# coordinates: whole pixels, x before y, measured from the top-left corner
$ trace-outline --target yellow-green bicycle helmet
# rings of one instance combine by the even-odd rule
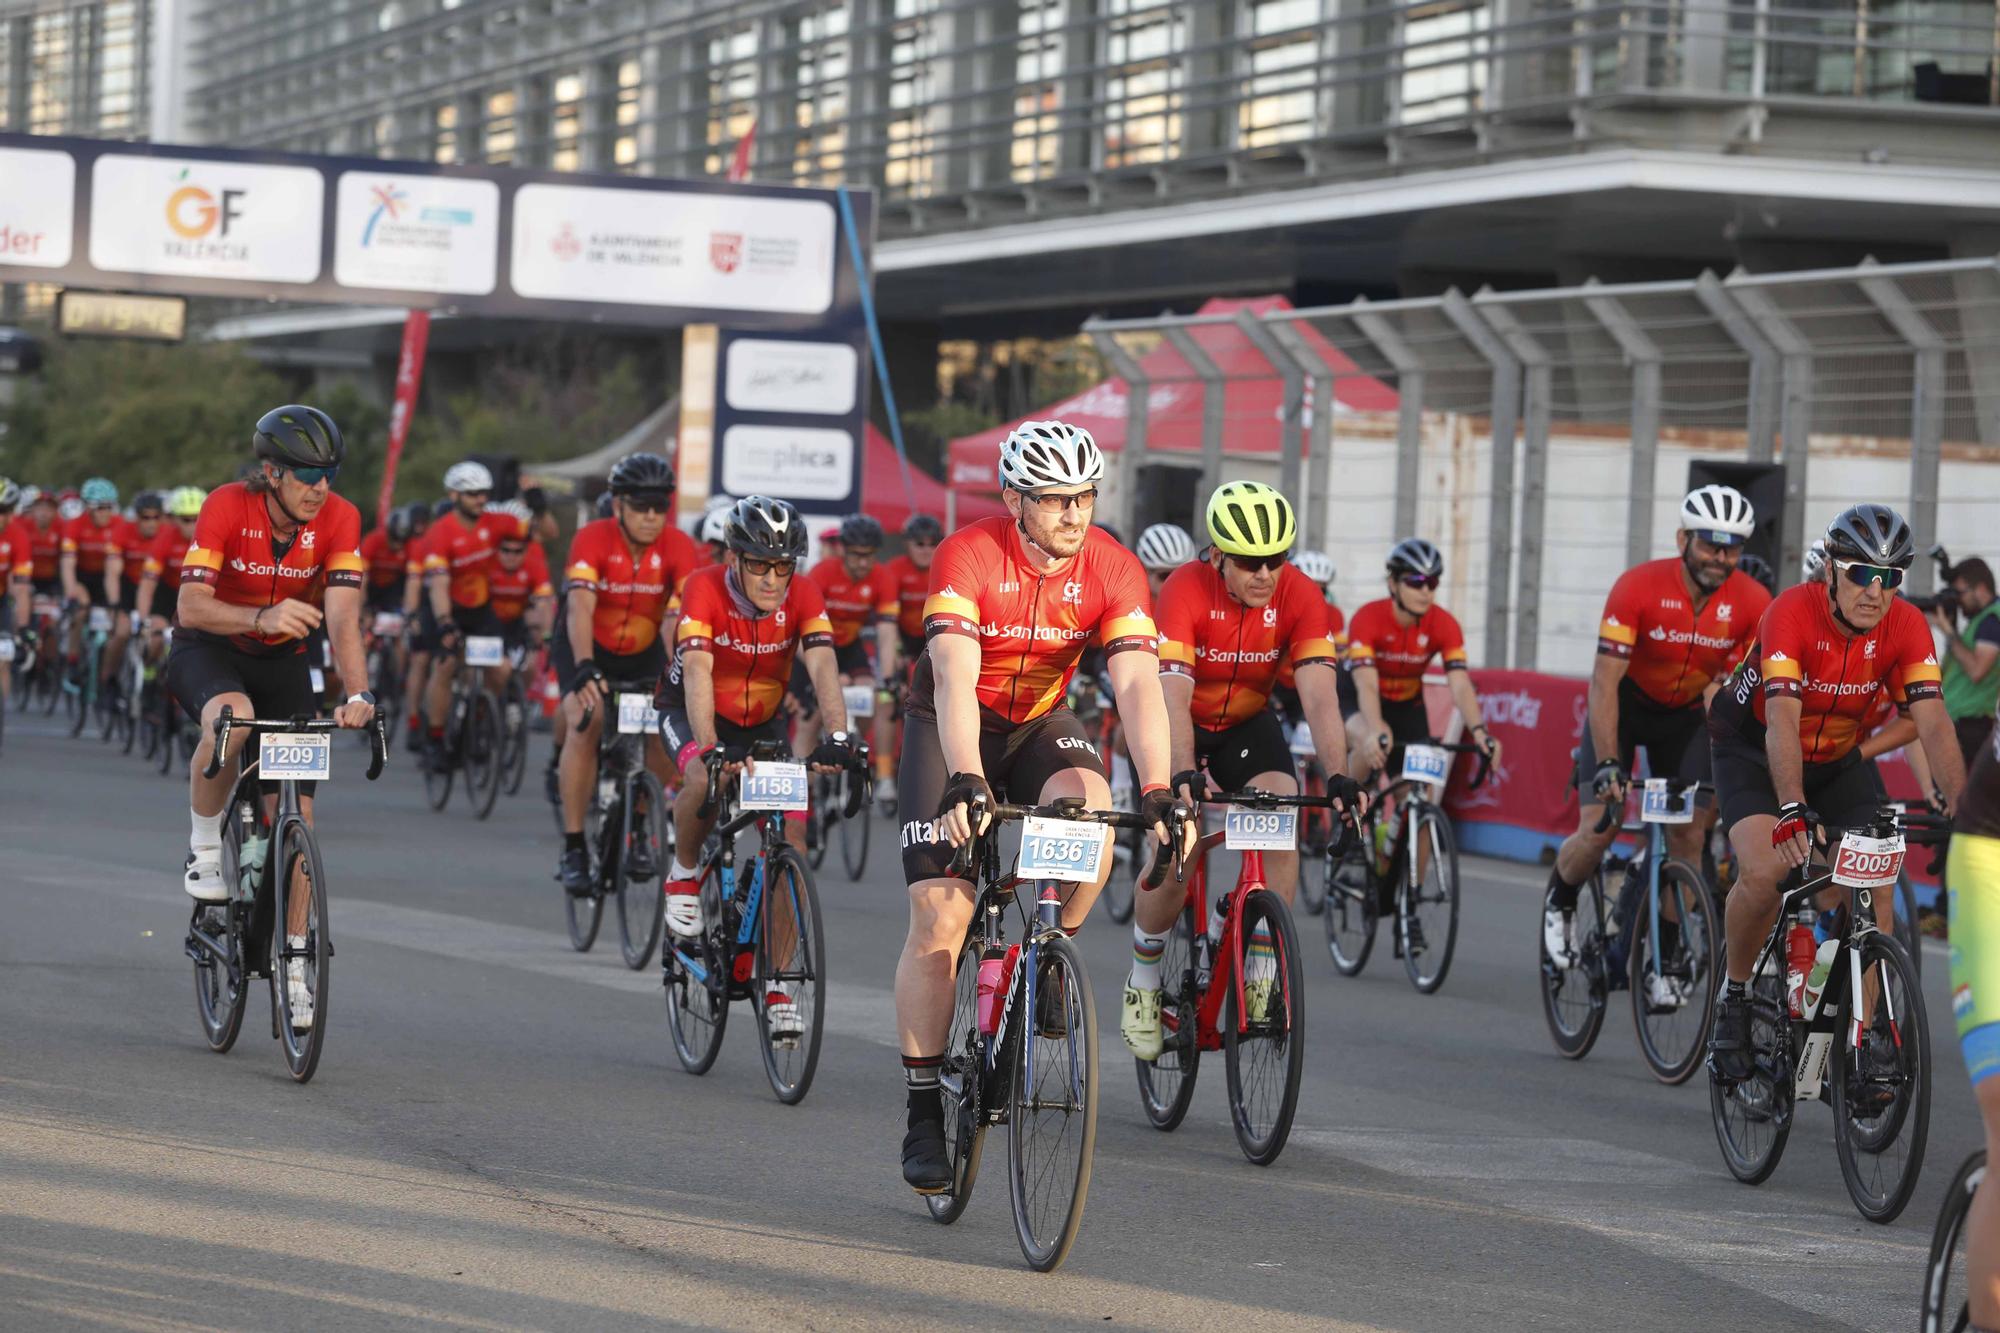
[[[1238,481],[1223,484],[1212,495],[1206,509],[1206,527],[1212,544],[1226,554],[1254,557],[1278,555],[1290,549],[1297,537],[1297,523],[1291,503],[1275,488],[1258,482]]]

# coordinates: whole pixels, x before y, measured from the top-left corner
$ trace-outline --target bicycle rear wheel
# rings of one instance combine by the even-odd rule
[[[1142,1105],[1149,1122],[1158,1130],[1170,1131],[1178,1127],[1187,1113],[1196,1085],[1200,1054],[1198,1010],[1202,995],[1197,983],[1192,943],[1196,931],[1202,927],[1191,904],[1185,907],[1167,939],[1160,962],[1161,992],[1162,1053],[1155,1061],[1134,1060]]]
[[[788,847],[771,854],[767,862],[767,885],[759,921],[757,985],[753,989],[763,1060],[770,1085],[780,1101],[788,1105],[799,1103],[810,1089],[821,1047],[824,1021],[824,941],[820,906],[810,871],[797,853]],[[768,999],[772,985],[783,985],[795,1008],[801,1031],[789,1038],[774,1034]],[[777,915],[787,912],[793,925],[791,948],[780,949],[776,941],[785,932]],[[866,810],[857,820],[866,823]]]
[[[1135,908],[1135,878],[1142,863],[1146,835],[1136,830],[1119,830],[1115,832],[1114,867],[1100,895],[1100,901],[1110,919],[1117,924],[1129,924]]]
[[[1568,1059],[1581,1059],[1591,1050],[1600,1033],[1605,1017],[1608,982],[1605,954],[1607,917],[1600,873],[1594,873],[1579,894],[1572,926],[1574,961],[1552,959],[1543,940],[1539,915],[1536,922],[1541,995],[1545,1021],[1557,1051]]]
[[[831,786],[833,797],[839,804],[830,814],[838,820],[843,864],[850,880],[859,880],[864,872],[867,861],[872,823],[871,812],[865,805],[853,819],[844,816],[850,783],[860,780],[854,775],[844,771],[836,776]]]
[[[1322,915],[1326,908],[1333,865],[1329,853],[1336,837],[1329,836],[1323,820],[1315,818],[1308,822],[1304,816],[1324,816],[1329,811],[1301,811],[1301,830],[1298,893],[1298,905],[1303,913],[1310,916]]]
[[[1921,1327],[1922,1333],[1961,1333],[1968,1325],[1967,1257],[1964,1251],[1967,1219],[1972,1200],[1982,1183],[1988,1159],[1983,1149],[1966,1158],[1946,1192],[1944,1202],[1934,1228],[1926,1270]]]
[[[1094,1154],[1098,1093],[1097,1022],[1093,997],[1079,952],[1070,940],[1056,934],[1035,944],[1035,968],[1018,967],[1014,985],[1024,990],[1014,1000],[1016,1031],[1009,1104],[1010,1192],[1017,1233],[1024,1256],[1036,1271],[1051,1271],[1063,1264],[1080,1230]],[[1048,998],[1054,1013],[1039,1013],[1031,986]]]
[[[1795,1109],[1787,1008],[1782,981],[1773,975],[1755,977],[1750,988],[1751,1021],[1750,1026],[1755,1070],[1750,1078],[1733,1085],[1710,1079],[1712,1120],[1727,1168],[1740,1182],[1759,1185],[1773,1173],[1781,1158],[1792,1126]]]
[[[1417,813],[1415,849],[1406,849],[1406,855],[1417,856],[1421,872],[1413,884],[1405,886],[1404,912],[1397,925],[1404,933],[1402,956],[1408,979],[1421,994],[1433,994],[1443,985],[1454,954],[1459,908],[1459,869],[1455,833],[1443,810],[1427,805]]]
[[[945,1192],[925,1197],[930,1217],[943,1226],[955,1222],[965,1210],[976,1184],[987,1126],[982,1094],[984,1086],[984,1049],[977,1023],[978,975],[983,944],[976,933],[969,933],[957,959],[954,1004],[944,1063],[940,1073],[947,1155],[953,1170],[953,1183]]]
[[[456,762],[453,754],[454,740],[448,720],[445,742],[436,756],[426,753],[421,759],[427,801],[434,811],[442,812],[448,803],[452,791]]]
[[[808,861],[811,868],[817,870],[823,865],[832,836],[831,825],[837,797],[832,776],[824,774],[815,774],[811,780],[811,798],[807,818]]]
[[[1378,903],[1375,879],[1367,863],[1364,839],[1336,861],[1331,850],[1327,854],[1326,896],[1323,918],[1329,952],[1337,972],[1348,977],[1358,976],[1367,963],[1375,939]]]
[[[503,779],[503,736],[498,705],[492,691],[482,688],[472,696],[461,741],[466,795],[478,819],[486,820],[493,810]]]
[[[316,841],[301,817],[284,821],[277,837],[278,859],[275,864],[275,904],[271,952],[280,1041],[291,1077],[302,1083],[311,1080],[323,1050],[327,1019],[332,949],[328,927],[325,875]],[[295,946],[288,941],[288,925],[295,893],[307,896],[304,944]],[[310,1000],[310,1010],[294,1007],[289,978],[296,967]]]
[[[1671,1086],[1685,1082],[1701,1064],[1715,1001],[1722,932],[1721,921],[1705,882],[1684,862],[1668,859],[1660,865],[1659,895],[1662,936],[1658,967],[1654,961],[1650,911],[1643,899],[1631,935],[1629,973],[1635,1032],[1643,1058],[1659,1080]]]
[[[663,930],[664,900],[662,878],[675,846],[670,804],[658,779],[644,768],[632,777],[626,789],[626,851],[618,868],[617,901],[622,956],[629,969],[642,970],[650,960]],[[649,850],[653,872],[637,879],[625,868],[631,847],[642,840]]]
[[[1864,1218],[1877,1223],[1892,1222],[1905,1208],[1920,1176],[1927,1139],[1930,1095],[1930,1047],[1924,1003],[1918,978],[1903,946],[1891,936],[1872,931],[1864,933],[1859,944],[1863,977],[1877,979],[1877,994],[1864,1039],[1879,1062],[1875,1070],[1865,1069],[1864,1052],[1852,1044],[1853,1023],[1843,1022],[1830,1073],[1838,1158],[1850,1197]],[[1848,996],[1849,1011],[1859,1016],[1866,1005],[1862,997]]]
[[[1282,900],[1266,889],[1245,895],[1239,923],[1243,988],[1230,987],[1225,1006],[1224,1047],[1230,1108],[1239,1145],[1252,1164],[1269,1165],[1282,1152],[1291,1128],[1302,1078],[1304,1051],[1304,982],[1295,929]],[[1274,983],[1261,1015],[1256,1014],[1249,988],[1261,979]],[[1260,950],[1265,943],[1272,949],[1266,963]]]

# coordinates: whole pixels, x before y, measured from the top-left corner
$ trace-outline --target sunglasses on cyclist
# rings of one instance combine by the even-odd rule
[[[1906,571],[1896,567],[1876,565],[1860,562],[1835,560],[1833,564],[1851,584],[1864,589],[1879,580],[1885,590],[1895,590],[1903,583]]]
[[[739,566],[744,574],[751,577],[762,577],[774,575],[779,578],[789,578],[795,573],[796,561],[787,559],[783,560],[765,560],[739,555]]]
[[[1399,576],[1399,580],[1404,586],[1414,589],[1434,589],[1438,587],[1441,581],[1439,576],[1414,573],[1405,573]]]
[[[873,559],[877,554],[877,548],[871,547],[846,546],[844,550],[844,556],[862,559]]]
[[[146,521],[157,520],[163,517],[163,510],[139,510],[134,513],[136,521]]]
[[[638,512],[652,514],[666,513],[670,506],[669,497],[662,493],[648,492],[632,494],[622,497],[625,506]]]
[[[1072,507],[1086,510],[1093,509],[1099,494],[1097,488],[1093,487],[1077,494],[1068,495],[1021,491],[1024,501],[1031,501],[1046,513],[1061,513]]]
[[[330,483],[338,474],[339,464],[325,467],[293,467],[284,469],[301,484],[307,486],[316,486],[322,483]]]
[[[1289,558],[1289,552],[1283,552],[1272,555],[1259,557],[1229,554],[1228,559],[1233,566],[1244,573],[1252,574],[1265,570],[1277,570],[1286,564]]]
[[[503,543],[498,546],[499,553],[506,555],[524,555],[528,548],[526,543]]]

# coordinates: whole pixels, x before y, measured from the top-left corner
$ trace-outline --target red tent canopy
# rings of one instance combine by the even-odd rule
[[[1228,322],[1190,327],[1190,338],[1215,362],[1226,380],[1224,399],[1228,447],[1232,452],[1279,453],[1283,439],[1284,388],[1277,371],[1236,324]],[[1147,447],[1151,450],[1197,452],[1202,448],[1204,386],[1182,356],[1164,341],[1139,362],[1149,378]],[[1059,419],[1088,428],[1102,448],[1122,449],[1128,422],[1129,385],[1120,377],[1113,377],[1084,392],[1038,410],[1025,419]],[[1336,411],[1395,412],[1400,400],[1394,388],[1367,374],[1308,324],[1298,324],[1298,331],[1314,353],[1337,371],[1332,385]],[[998,449],[1017,421],[954,440],[948,450],[948,478],[953,486],[997,490]],[[1293,308],[1282,295],[1248,299],[1212,298],[1199,309],[1202,316],[1231,315],[1243,309],[1256,316]]]
[[[864,425],[865,449],[862,488],[862,511],[880,521],[891,533],[899,530],[912,512],[894,445],[870,423]],[[1005,512],[1003,505],[990,495],[958,490],[953,510],[950,503],[948,488],[913,463],[909,473],[916,495],[917,509],[944,521],[950,515],[958,526]]]

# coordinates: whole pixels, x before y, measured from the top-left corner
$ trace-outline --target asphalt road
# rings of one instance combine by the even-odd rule
[[[338,949],[327,1051],[311,1085],[293,1085],[269,1036],[261,986],[234,1052],[210,1054],[196,1029],[178,868],[186,837],[185,783],[14,716],[0,759],[0,1324],[8,1329],[238,1327],[610,1328],[670,1324],[759,1329],[900,1326],[1421,1329],[1898,1329],[1912,1325],[1927,1237],[1945,1182],[1979,1134],[1950,1022],[1944,955],[1933,945],[1924,968],[1937,1077],[1925,1178],[1904,1218],[1884,1228],[1860,1220],[1841,1185],[1827,1108],[1807,1106],[1777,1174],[1759,1189],[1736,1184],[1721,1166],[1702,1081],[1664,1089],[1640,1063],[1622,1003],[1587,1061],[1554,1055],[1539,1011],[1533,966],[1539,872],[1468,858],[1459,955],[1442,994],[1418,996],[1382,947],[1361,979],[1337,977],[1306,918],[1309,1053],[1296,1131],[1277,1165],[1249,1166],[1230,1134],[1219,1060],[1206,1068],[1189,1119],[1170,1137],[1146,1126],[1114,1027],[1129,933],[1098,916],[1082,936],[1109,1055],[1093,1186],[1081,1239],[1061,1273],[1028,1272],[1015,1244],[996,1139],[973,1206],[955,1227],[935,1226],[896,1172],[903,1104],[889,991],[906,915],[884,821],[863,883],[823,871],[831,993],[819,1078],[802,1106],[779,1106],[767,1088],[742,1009],[707,1077],[683,1074],[669,1046],[656,974],[627,972],[612,940],[578,956],[564,936],[552,825],[531,781],[482,825],[461,805],[430,813],[404,755],[379,784],[363,782],[360,749],[342,742],[320,816]]]

